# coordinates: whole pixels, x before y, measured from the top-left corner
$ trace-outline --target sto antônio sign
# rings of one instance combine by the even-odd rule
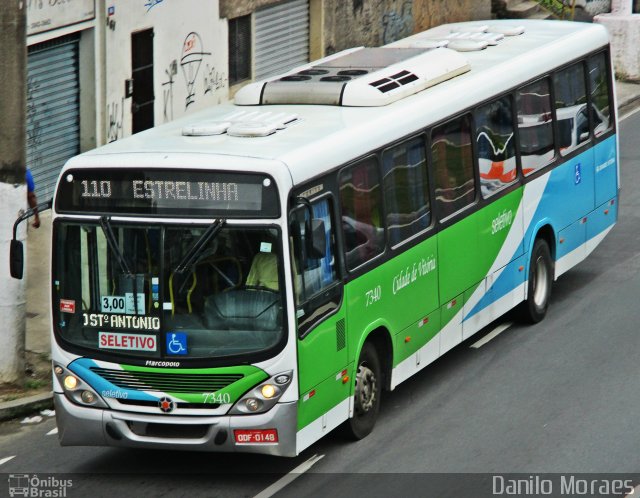
[[[32,35],[38,33],[55,29],[80,22],[89,20],[95,18],[95,5],[94,0],[27,0],[27,34]]]

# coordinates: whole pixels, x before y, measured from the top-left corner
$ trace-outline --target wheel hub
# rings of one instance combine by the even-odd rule
[[[373,406],[376,399],[376,387],[377,381],[374,372],[365,365],[364,364],[359,366],[356,378],[356,387],[355,391],[356,403],[356,411],[364,413],[368,412]]]

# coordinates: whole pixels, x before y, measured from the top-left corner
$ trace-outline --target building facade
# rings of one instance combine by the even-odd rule
[[[446,22],[490,18],[490,0],[450,2],[443,0],[163,0],[29,0],[27,15],[28,71],[27,108],[27,163],[34,175],[39,199],[52,197],[57,175],[67,159],[81,152],[124,137],[229,99],[245,84],[353,46],[378,46]]]

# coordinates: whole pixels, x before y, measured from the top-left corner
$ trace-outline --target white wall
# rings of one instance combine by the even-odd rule
[[[226,100],[228,95],[228,81],[227,22],[219,19],[218,1],[187,0],[106,0],[108,26],[105,31],[106,71],[105,141],[112,141],[132,134],[131,98],[125,98],[125,80],[132,77],[131,58],[131,33],[152,28],[154,32],[154,112],[155,126],[183,115]],[[115,10],[109,15],[110,6]]]

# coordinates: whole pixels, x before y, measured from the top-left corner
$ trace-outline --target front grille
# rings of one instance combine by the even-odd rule
[[[127,421],[127,424],[130,430],[136,435],[144,437],[152,437],[184,439],[200,439],[206,435],[210,427],[209,425],[173,424],[164,424]]]
[[[165,373],[138,371],[115,370],[96,367],[91,367],[91,371],[118,387],[124,389],[188,393],[195,393],[216,392],[243,378],[243,374],[191,374]]]

